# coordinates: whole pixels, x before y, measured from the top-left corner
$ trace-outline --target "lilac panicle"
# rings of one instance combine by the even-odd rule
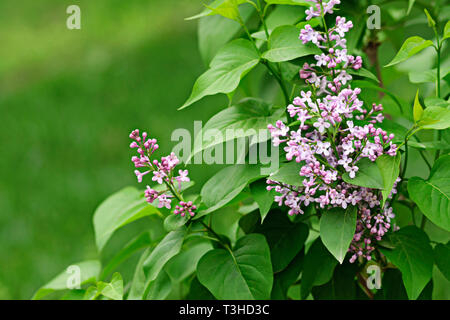
[[[362,66],[362,57],[348,55],[345,35],[353,26],[352,22],[338,16],[335,25],[324,32],[315,30],[308,24],[301,30],[299,38],[304,44],[311,42],[321,49],[324,53],[314,56],[316,62],[312,64],[305,63],[300,71],[300,78],[304,79],[310,90],[301,92],[286,109],[294,122],[289,125],[280,121],[268,126],[274,146],[283,145],[287,160],[302,163],[299,173],[299,185],[289,185],[267,178],[268,190],[274,189],[278,194],[274,199],[280,206],[284,205],[289,207],[289,215],[304,214],[303,209],[311,205],[324,209],[339,207],[345,209],[349,206],[356,206],[358,210],[357,228],[349,250],[352,254],[350,261],[354,263],[359,257],[371,260],[375,242],[379,241],[389,229],[394,228],[390,220],[395,216],[388,204],[381,208],[381,196],[379,191],[353,185],[343,181],[342,176],[347,173],[352,180],[358,172],[358,161],[364,158],[374,161],[384,154],[395,157],[398,147],[392,143],[394,136],[375,126],[383,121],[382,106],[374,104],[367,110],[358,96],[362,90],[358,88],[353,89],[350,85],[352,70],[359,70]],[[309,0],[313,4],[306,12],[308,20],[315,17],[323,17],[331,13],[340,0]],[[395,187],[399,180],[398,178],[391,195],[396,193]],[[298,130],[292,129],[294,124],[298,126]],[[358,121],[367,123],[358,125]]]
[[[131,158],[136,168],[146,168],[146,171],[134,170],[140,184],[143,180],[144,176],[151,173],[151,180],[160,185],[166,185],[166,190],[158,191],[147,185],[145,192],[145,197],[148,203],[152,203],[158,199],[158,208],[164,208],[171,209],[172,205],[172,200],[175,198],[181,201],[175,206],[174,214],[187,215],[194,216],[197,208],[191,201],[187,202],[183,201],[181,193],[181,183],[190,181],[188,174],[188,170],[178,170],[177,174],[174,169],[180,162],[173,152],[169,155],[161,158],[161,162],[152,158],[153,154],[159,147],[156,139],[152,139],[148,138],[148,134],[144,132],[141,137],[139,129],[132,131],[129,137],[134,140],[130,145],[131,148],[136,148],[138,155]]]

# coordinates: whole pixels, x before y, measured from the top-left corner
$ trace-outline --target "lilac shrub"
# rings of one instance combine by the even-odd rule
[[[302,164],[299,173],[303,180],[300,186],[289,185],[267,178],[268,190],[274,189],[279,194],[274,198],[278,204],[290,207],[289,215],[304,214],[303,208],[314,205],[323,209],[338,207],[345,209],[349,206],[356,206],[358,210],[357,228],[349,250],[352,254],[349,262],[354,262],[359,257],[371,260],[374,248],[373,241],[379,241],[392,228],[391,219],[395,216],[391,207],[387,203],[381,208],[382,196],[378,190],[356,186],[343,180],[343,175],[347,174],[353,180],[359,171],[358,162],[365,157],[373,162],[382,155],[396,156],[398,147],[392,143],[394,136],[375,126],[384,120],[382,105],[373,104],[368,111],[358,96],[362,90],[358,88],[352,89],[350,83],[352,79],[349,70],[359,70],[362,66],[362,57],[349,55],[347,49],[345,35],[353,26],[352,22],[338,16],[334,27],[327,29],[324,16],[333,13],[333,8],[340,0],[332,0],[327,3],[318,0],[314,0],[314,5],[306,11],[308,20],[314,17],[322,17],[325,28],[324,32],[314,30],[308,23],[301,32],[299,39],[305,44],[311,42],[325,52],[314,56],[316,63],[312,64],[305,63],[300,71],[300,77],[305,80],[310,90],[301,92],[286,109],[290,117],[294,122],[286,124],[280,121],[268,126],[275,146],[283,145],[287,160]],[[395,186],[390,195],[396,193]],[[292,129],[298,123],[298,130]]]
[[[449,243],[444,243],[443,230],[450,231],[450,163],[449,146],[450,111],[449,88],[442,80],[441,61],[445,41],[450,38],[450,23],[436,19],[441,8],[437,1],[432,13],[425,12],[436,37],[434,42],[415,36],[406,40],[388,67],[402,62],[427,47],[433,47],[437,53],[436,77],[420,77],[436,83],[436,97],[426,97],[423,108],[418,90],[415,97],[396,97],[388,87],[379,88],[374,81],[382,82],[383,72],[372,73],[379,63],[363,67],[363,57],[351,55],[348,32],[354,27],[349,15],[361,22],[353,46],[367,53],[377,49],[377,34],[390,30],[406,21],[394,18],[390,29],[369,30],[362,21],[367,9],[364,1],[348,0],[339,9],[340,17],[326,16],[336,12],[341,0],[314,0],[304,16],[291,7],[305,4],[296,0],[216,0],[190,19],[202,19],[199,28],[200,51],[208,67],[195,83],[190,96],[180,109],[189,107],[204,97],[221,93],[227,95],[229,102],[196,133],[190,156],[222,153],[215,149],[231,141],[234,158],[234,142],[245,136],[244,144],[238,143],[239,156],[236,163],[217,170],[198,190],[185,191],[193,184],[175,153],[157,159],[158,142],[146,133],[135,130],[131,132],[131,148],[138,152],[132,158],[138,182],[147,184],[145,191],[127,186],[109,197],[96,209],[93,219],[98,259],[80,262],[79,266],[87,280],[82,289],[71,294],[61,293],[61,297],[84,295],[82,299],[214,299],[239,300],[290,299],[349,299],[412,299],[433,297],[441,291],[443,285],[435,279],[434,265],[450,280],[447,268]],[[124,246],[104,265],[105,248],[115,232],[139,219],[149,219],[142,233],[124,241]],[[397,105],[398,111],[385,118],[380,101],[369,105],[362,100],[362,88],[369,93],[380,90]],[[278,169],[278,148],[271,155],[275,162],[268,169],[260,151],[267,151],[267,139],[256,133],[268,127],[273,145],[281,148],[286,161]],[[64,291],[60,284],[71,275],[64,271],[36,293],[35,298],[40,299],[56,290]],[[121,267],[135,269],[134,276],[123,279],[116,270],[129,270]],[[423,163],[407,154],[416,147]],[[416,4],[409,16],[420,21]],[[304,81],[301,92],[295,97],[298,80]],[[407,10],[407,1],[393,6],[397,13],[402,5]],[[142,249],[139,260],[126,260]],[[396,127],[396,136],[382,129]],[[393,207],[401,214],[401,219],[395,218]],[[421,130],[435,131],[417,137]],[[421,178],[409,175],[419,171]],[[320,31],[312,27],[321,24]],[[408,98],[413,104],[408,110]]]

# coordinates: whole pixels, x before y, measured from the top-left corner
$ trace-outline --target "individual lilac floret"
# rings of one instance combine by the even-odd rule
[[[145,131],[141,137],[139,129],[132,131],[129,137],[134,140],[130,145],[131,148],[136,148],[139,156],[133,156],[132,161],[136,168],[145,168],[149,169],[145,171],[135,170],[134,172],[140,184],[143,180],[143,176],[152,173],[151,180],[160,185],[163,185],[167,188],[159,191],[147,186],[145,192],[145,198],[148,203],[152,203],[158,199],[158,208],[164,208],[171,209],[172,200],[176,198],[180,200],[180,206],[177,205],[174,213],[177,214],[184,212],[188,212],[192,217],[196,208],[190,201],[187,207],[181,196],[182,187],[181,183],[190,181],[188,174],[188,170],[178,170],[178,175],[175,174],[175,167],[179,164],[179,160],[173,152],[169,155],[161,158],[161,162],[155,159],[151,160],[153,154],[159,147],[156,139],[147,139],[148,135]]]
[[[290,126],[280,121],[268,126],[274,146],[283,145],[287,160],[299,163],[299,184],[295,186],[276,181],[269,177],[267,181],[267,189],[276,191],[275,203],[289,207],[289,215],[303,214],[306,207],[313,206],[326,210],[335,207],[345,208],[356,205],[358,211],[357,229],[349,251],[353,254],[350,261],[354,262],[359,256],[370,260],[374,242],[379,241],[392,226],[391,219],[395,216],[388,204],[381,208],[382,197],[379,190],[364,188],[345,182],[342,177],[347,174],[350,179],[356,178],[359,170],[358,163],[363,159],[373,162],[382,155],[396,156],[398,147],[392,142],[395,135],[388,133],[375,125],[384,121],[382,105],[365,106],[359,98],[362,89],[350,87],[352,71],[362,69],[362,59],[348,54],[345,36],[353,26],[352,22],[338,16],[335,25],[324,32],[315,30],[308,24],[301,30],[299,38],[304,44],[310,42],[322,49],[324,53],[313,56],[316,62],[311,64],[305,63],[300,72],[300,78],[304,79],[310,90],[301,92],[286,109],[291,119]],[[333,8],[341,2],[337,0],[326,1],[312,0],[313,5],[306,11],[307,20],[333,13]],[[292,122],[297,120],[298,127]]]

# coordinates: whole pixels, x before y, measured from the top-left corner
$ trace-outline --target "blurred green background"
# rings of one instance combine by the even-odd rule
[[[0,136],[0,299],[29,299],[36,290],[71,263],[96,257],[92,224],[92,215],[96,207],[105,197],[127,185],[137,186],[131,161],[128,134],[134,128],[145,129],[160,141],[162,155],[176,144],[169,141],[172,129],[184,127],[191,130],[193,119],[206,120],[227,100],[223,97],[206,99],[195,107],[182,112],[175,111],[186,99],[196,78],[205,68],[197,48],[196,22],[183,21],[185,17],[191,16],[201,10],[201,0],[81,0],[24,0],[19,4],[13,0],[1,0],[0,5]],[[74,3],[81,7],[82,30],[67,30],[66,25],[66,8]],[[215,169],[200,170],[194,167],[191,176],[199,182]]]
[[[160,141],[161,155],[169,152],[176,142],[170,142],[171,132],[176,128],[192,129],[194,120],[206,120],[228,103],[225,96],[209,97],[182,111],[176,112],[188,96],[195,80],[205,69],[197,44],[197,22],[183,19],[200,12],[203,0],[22,0],[19,6],[16,0],[0,0],[0,137],[0,299],[29,299],[36,290],[73,262],[97,258],[92,223],[92,214],[100,202],[112,193],[128,185],[137,186],[129,148],[128,134],[132,129],[139,128],[146,130]],[[434,66],[433,51],[426,51],[395,69],[383,69],[383,75],[386,87],[397,95],[406,106],[411,104],[418,86],[409,84],[405,69],[426,70]],[[380,48],[381,66],[390,61],[406,37],[414,35],[431,36],[424,16],[406,26],[389,33],[390,38]],[[81,7],[82,30],[66,29],[66,8],[74,3]],[[196,189],[217,169],[213,166],[190,166],[191,178],[197,182]],[[407,176],[427,176],[423,162],[414,152]],[[434,229],[435,241],[446,242],[450,235]],[[421,91],[425,96],[433,94],[433,86],[425,85]],[[388,111],[396,108],[391,101],[384,99]],[[379,95],[375,92],[365,98],[375,101]]]

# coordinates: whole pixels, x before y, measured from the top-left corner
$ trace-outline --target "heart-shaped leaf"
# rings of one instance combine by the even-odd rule
[[[197,276],[201,284],[205,286],[217,299],[238,300],[269,299],[273,282],[273,273],[271,263],[269,247],[263,235],[257,234],[253,234],[242,237],[238,240],[233,250],[218,249],[212,250],[205,254],[200,260],[197,267]]]
[[[403,280],[409,299],[417,299],[422,291],[430,280],[432,276],[433,262],[433,251],[429,243],[428,236],[420,229],[414,226],[407,226],[389,236],[389,239],[394,246],[392,250],[380,248],[381,252],[395,265],[399,268],[402,273]]]
[[[320,236],[324,245],[333,255],[338,261],[342,264],[354,235],[356,228],[357,207],[353,206],[349,206],[347,209],[337,208],[324,211],[324,212],[320,220]]]
[[[282,271],[274,275],[274,280],[273,287],[271,295],[271,300],[286,300],[289,287],[295,283],[299,276],[303,268],[305,255],[305,251],[303,248],[295,257],[287,267]]]
[[[450,155],[446,155],[439,158],[433,166],[428,181],[418,177],[411,178],[408,182],[408,191],[411,198],[418,206],[425,216],[438,226],[450,232]]]

